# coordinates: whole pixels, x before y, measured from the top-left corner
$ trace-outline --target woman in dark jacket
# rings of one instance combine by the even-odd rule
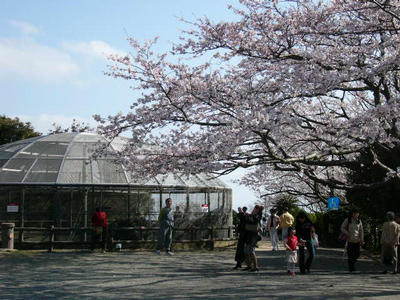
[[[239,236],[238,240],[237,245],[235,256],[236,266],[232,269],[236,269],[241,268],[243,262],[245,258],[244,254],[244,250],[245,226],[244,221],[240,220],[237,227],[237,231]],[[239,213],[241,213],[245,215],[247,211],[247,207],[242,207],[244,208],[239,207],[238,209]]]
[[[305,212],[299,212],[296,218],[296,235],[299,241],[299,265],[301,274],[309,273],[312,262],[314,256],[311,241],[312,235],[315,230],[314,225],[309,218]],[[305,262],[305,247],[308,253],[308,257]]]
[[[239,215],[240,222],[244,222],[241,224],[245,224],[244,239],[244,250],[245,260],[248,266],[246,269],[253,271],[258,271],[258,265],[257,258],[255,254],[255,249],[257,242],[261,239],[258,233],[260,229],[259,227],[260,221],[262,217],[263,206],[256,205],[253,210],[251,214],[245,214],[239,209]]]

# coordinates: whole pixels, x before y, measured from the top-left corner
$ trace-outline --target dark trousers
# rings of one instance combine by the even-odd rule
[[[347,247],[348,262],[349,270],[350,272],[355,271],[355,264],[360,255],[360,243],[352,243],[348,242]]]
[[[242,234],[239,234],[239,237],[237,245],[235,257],[235,261],[237,262],[237,265],[241,265],[244,260],[244,243],[245,245],[244,233],[240,233]]]
[[[102,248],[105,252],[106,248],[107,238],[107,228],[105,227],[103,227],[102,231],[99,235],[94,229],[93,233],[91,246],[91,250],[94,250],[96,247],[96,243],[97,245],[100,241],[101,243]]]
[[[299,246],[299,262],[300,272],[304,274],[306,269],[310,269],[313,259],[314,256],[312,246],[310,241],[306,241],[305,246]],[[305,260],[305,248],[306,248],[308,253],[308,257],[306,261]]]

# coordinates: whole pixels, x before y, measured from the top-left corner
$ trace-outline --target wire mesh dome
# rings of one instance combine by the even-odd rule
[[[75,242],[89,241],[88,228],[91,223],[91,216],[98,206],[107,212],[109,222],[117,229],[127,225],[131,228],[147,227],[146,235],[134,229],[127,236],[114,230],[114,238],[140,240],[154,239],[154,230],[158,225],[158,215],[167,198],[173,198],[173,209],[177,216],[175,224],[176,240],[200,240],[210,236],[209,228],[221,228],[212,232],[213,239],[231,237],[232,227],[232,190],[219,179],[212,178],[206,174],[186,175],[165,174],[144,180],[125,170],[122,164],[118,163],[113,154],[124,146],[130,140],[122,138],[115,139],[110,143],[102,136],[90,133],[62,133],[36,137],[7,144],[0,146],[0,221],[14,221],[21,231],[19,242],[40,240],[46,237],[28,233],[30,229],[47,228],[52,225],[64,232],[68,229],[69,235],[58,234],[57,239]],[[107,156],[93,159],[92,154],[100,145],[107,146]],[[16,212],[10,212],[8,206],[21,208]]]
[[[83,184],[106,185],[132,185],[184,187],[203,187],[228,188],[222,181],[203,174],[192,175],[188,176],[171,174],[165,175],[159,175],[147,181],[143,181],[125,170],[122,165],[114,163],[112,155],[94,160],[90,157],[99,145],[109,143],[106,139],[100,135],[89,133],[61,133],[45,136],[41,136],[3,145],[0,148],[0,184],[12,183],[33,184]],[[108,151],[112,153],[121,148],[128,140],[119,137],[110,143]]]

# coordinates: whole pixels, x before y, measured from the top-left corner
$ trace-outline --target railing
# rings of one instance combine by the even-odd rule
[[[56,227],[52,225],[46,228],[40,227],[14,227],[14,236],[18,236],[17,241],[18,246],[33,244],[47,244],[49,253],[53,250],[56,245],[69,244],[75,244],[78,246],[87,248],[91,242],[91,238],[89,239],[93,233],[93,227],[82,227],[78,228],[68,227]],[[123,242],[123,243],[136,242],[148,242],[155,243],[157,240],[157,235],[160,227],[149,227],[139,226],[137,227],[110,227],[108,231],[108,237],[107,244],[109,249],[112,249],[113,244]],[[174,234],[179,236],[179,233],[183,233],[189,239],[176,239],[173,234],[173,242],[185,242],[208,241],[213,241],[217,239],[234,239],[233,233],[233,226],[217,227],[212,226],[210,227],[200,227],[178,228],[174,228]],[[83,237],[83,241],[75,242],[71,240],[56,240],[57,234],[70,232],[70,234],[74,233]],[[24,236],[25,232],[40,232],[45,238],[41,241],[29,242],[25,241]],[[130,237],[137,237],[133,239],[121,238],[121,236]],[[220,232],[224,232],[224,238],[220,238]],[[206,238],[195,238],[199,236],[206,236]]]

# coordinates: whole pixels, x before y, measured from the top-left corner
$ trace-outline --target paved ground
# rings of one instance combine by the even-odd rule
[[[382,269],[378,263],[363,256],[358,263],[359,274],[347,274],[346,264],[339,250],[329,249],[320,249],[310,274],[292,277],[286,274],[284,268],[283,251],[272,252],[262,244],[257,253],[261,270],[257,273],[231,270],[233,263],[234,249],[210,251],[188,251],[178,252],[172,257],[144,251],[126,251],[113,253],[67,252],[48,253],[44,252],[26,252],[0,253],[0,299],[232,299],[236,298],[251,299],[400,299],[400,275],[381,274]]]

